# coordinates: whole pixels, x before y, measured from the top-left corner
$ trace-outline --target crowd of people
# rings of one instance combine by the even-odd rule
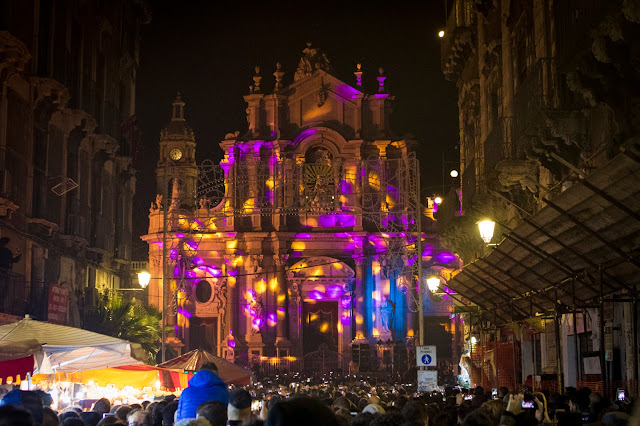
[[[640,408],[629,398],[612,402],[601,395],[586,388],[581,389],[567,388],[565,394],[535,393],[526,388],[511,393],[506,387],[486,392],[481,386],[470,390],[448,387],[439,392],[416,392],[412,384],[389,383],[384,381],[353,376],[328,376],[321,378],[307,378],[297,374],[287,374],[263,379],[250,386],[242,387],[227,386],[218,375],[215,363],[205,364],[189,381],[189,385],[177,399],[173,394],[154,401],[145,401],[140,404],[114,405],[106,398],[95,401],[88,412],[77,406],[70,406],[59,412],[51,410],[52,397],[45,392],[12,390],[0,399],[0,425],[85,426],[119,425],[144,426],[304,425],[375,426],[398,425],[443,426],[531,426],[553,424],[572,426],[586,424],[608,425],[613,426],[640,425]]]

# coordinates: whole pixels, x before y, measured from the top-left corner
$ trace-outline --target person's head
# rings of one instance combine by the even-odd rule
[[[58,426],[59,422],[58,418],[56,414],[52,409],[48,407],[44,407],[43,410],[43,419],[42,426]]]
[[[369,426],[374,417],[374,415],[370,413],[358,413],[352,420],[351,426]]]
[[[152,411],[152,425],[155,426],[162,426],[163,420],[163,412],[164,408],[168,405],[168,401],[159,401],[154,407]]]
[[[80,414],[80,418],[84,421],[87,426],[97,426],[103,415],[99,413],[94,411],[89,411],[87,412],[83,412]]]
[[[86,426],[85,422],[79,417],[67,417],[64,421],[60,423],[60,426]]]
[[[16,407],[12,405],[5,404],[0,406],[0,426],[33,426],[34,424],[33,418],[29,412],[25,410]]]
[[[29,412],[36,424],[42,424],[43,408],[42,399],[38,393],[31,391],[12,390],[5,395],[0,402],[0,405],[11,405],[19,409],[23,409]]]
[[[465,417],[463,421],[462,426],[496,426],[498,425],[485,410],[476,409],[470,413]]]
[[[148,412],[141,409],[133,410],[127,415],[128,426],[151,426],[151,418]]]
[[[212,426],[222,426],[226,425],[227,419],[227,407],[225,404],[218,401],[209,401],[202,404],[197,408],[196,413],[196,419],[203,418],[209,421]]]
[[[7,237],[3,237],[1,238],[0,239],[0,246],[5,246],[10,240],[11,239]]]
[[[228,420],[233,420],[247,422],[251,419],[251,406],[252,398],[250,393],[243,389],[235,389],[229,393],[229,403],[227,409]]]
[[[268,414],[265,426],[291,426],[295,425],[316,426],[337,426],[338,424],[335,416],[331,409],[317,400],[312,398],[302,396],[278,402]]]
[[[200,371],[204,370],[213,372],[217,374],[218,374],[218,369],[216,364],[212,362],[205,362],[207,363],[203,363],[200,369]]]
[[[93,407],[93,411],[100,413],[102,415],[106,413],[109,413],[111,408],[111,404],[109,400],[106,398],[101,398],[95,402]]]
[[[127,405],[122,405],[116,410],[115,414],[118,419],[122,421],[127,422],[127,418],[128,414],[132,411],[131,407]]]
[[[68,418],[79,418],[79,417],[78,413],[73,410],[66,410],[64,411],[58,415],[59,423],[61,424]]]
[[[426,407],[423,403],[416,401],[410,401],[404,405],[401,412],[404,417],[407,424],[416,425],[426,426],[428,423],[428,419]]]
[[[503,399],[509,392],[508,388],[503,386],[498,389],[498,398]]]
[[[163,417],[163,426],[171,426],[174,424],[175,414],[177,410],[179,404],[177,400],[173,400],[166,405],[163,409],[162,413]]]

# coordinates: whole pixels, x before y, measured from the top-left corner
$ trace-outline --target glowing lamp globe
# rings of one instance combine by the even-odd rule
[[[457,178],[459,174],[457,170],[454,169],[450,171],[450,176],[453,178]]]
[[[484,220],[477,223],[482,240],[487,244],[489,244],[493,238],[495,226],[495,222],[490,220]]]
[[[440,278],[435,276],[432,276],[426,279],[429,290],[433,293],[434,293],[439,289],[440,283]]]
[[[139,284],[143,289],[147,287],[150,281],[151,276],[149,272],[144,271],[137,273],[138,277]]]
[[[436,198],[435,196],[434,202],[439,205],[442,203],[443,199],[439,196],[437,196]]]
[[[443,38],[445,34],[444,30],[441,30],[438,32],[438,36],[439,38]]]

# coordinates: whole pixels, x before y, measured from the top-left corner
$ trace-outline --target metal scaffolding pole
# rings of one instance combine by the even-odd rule
[[[420,346],[424,346],[424,322],[423,289],[423,276],[422,253],[423,252],[422,245],[422,240],[421,217],[422,213],[420,195],[420,165],[418,161],[416,161],[416,183],[417,187],[416,196],[417,197],[416,204],[416,208],[417,212],[416,216],[417,236],[416,246],[417,248],[417,254],[416,258],[418,269],[418,305],[419,313],[418,317],[419,323],[419,342]]]

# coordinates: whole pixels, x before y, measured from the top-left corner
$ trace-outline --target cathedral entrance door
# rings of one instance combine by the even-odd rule
[[[306,354],[317,350],[324,343],[330,351],[338,351],[338,323],[339,319],[338,312],[338,301],[305,301],[303,305],[303,353]]]
[[[190,319],[189,332],[189,346],[191,350],[199,348],[216,355],[218,346],[218,339],[217,326],[218,318],[215,317],[211,318],[201,318],[195,317]]]

